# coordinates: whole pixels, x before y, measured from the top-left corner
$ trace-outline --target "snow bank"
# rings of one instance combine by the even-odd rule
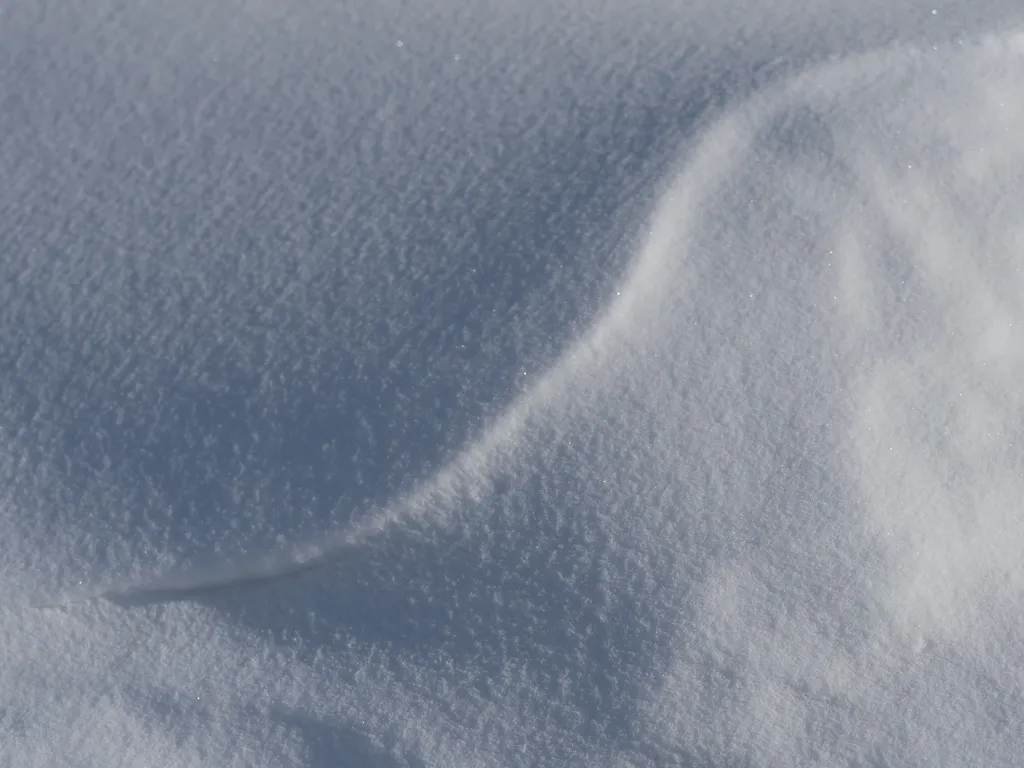
[[[1024,37],[949,35],[880,47],[870,34],[830,58],[767,66],[768,26],[745,58],[725,46],[730,15],[700,17],[726,53],[673,57],[686,19],[645,6],[630,40],[618,40],[605,14],[536,7],[461,40],[444,14],[415,25],[388,10],[368,20],[281,15],[244,2],[193,25],[142,6],[116,17],[117,39],[141,46],[118,54],[113,100],[102,102],[104,65],[75,58],[97,44],[15,8],[9,71],[41,85],[37,100],[5,75],[3,225],[0,409],[3,538],[0,542],[0,761],[20,765],[593,766],[1008,765],[1024,750],[1020,552],[1021,278]],[[347,77],[326,29],[386,68],[365,83]],[[31,52],[51,37],[73,41],[48,64]],[[86,90],[57,99],[52,68]],[[575,60],[559,35],[595,44]]]

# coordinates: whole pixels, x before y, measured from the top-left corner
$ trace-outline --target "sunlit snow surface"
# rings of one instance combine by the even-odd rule
[[[900,3],[898,12],[719,10],[522,5],[421,11],[358,3],[335,9],[237,3],[123,7],[18,3],[0,15],[0,764],[22,766],[1006,766],[1024,756],[1024,437],[1024,40],[1013,13],[984,2],[970,20]]]

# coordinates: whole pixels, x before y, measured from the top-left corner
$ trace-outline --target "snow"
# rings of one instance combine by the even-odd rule
[[[0,764],[23,766],[819,766],[1014,765],[1024,751],[1022,447],[1022,249],[1024,18],[1014,3],[753,3],[486,3],[180,3],[16,0],[0,11],[0,707]]]

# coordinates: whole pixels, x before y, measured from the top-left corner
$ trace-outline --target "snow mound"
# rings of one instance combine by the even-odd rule
[[[1004,35],[973,43],[852,55],[766,87],[712,119],[662,183],[649,226],[620,284],[583,333],[464,449],[412,487],[391,487],[383,500],[358,495],[359,515],[323,514],[309,527],[287,525],[284,546],[269,546],[277,519],[220,565],[198,567],[171,546],[168,567],[113,565],[78,595],[52,574],[17,575],[46,582],[47,607],[8,600],[0,609],[0,757],[25,765],[131,765],[580,766],[1009,765],[1024,751],[1024,623],[1018,604],[1023,577],[1019,424],[1024,416],[1020,191],[1024,185],[1024,35]],[[4,556],[29,542],[48,553],[35,521],[15,515]],[[154,541],[126,529],[129,565]],[[217,520],[215,539],[229,541],[229,521]],[[13,450],[4,459],[10,477],[21,471]]]

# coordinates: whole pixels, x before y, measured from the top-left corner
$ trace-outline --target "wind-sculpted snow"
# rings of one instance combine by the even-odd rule
[[[453,35],[443,14],[418,26],[382,10],[375,25],[351,22],[283,15],[276,29],[254,4],[230,26],[220,5],[208,12],[209,60],[190,62],[172,51],[208,43],[161,32],[181,24],[172,8],[157,28],[149,10],[122,11],[119,24],[146,44],[97,115],[70,116],[48,99],[5,95],[0,276],[0,469],[4,484],[0,576],[0,761],[20,765],[584,766],[1013,765],[1024,750],[1021,476],[1021,341],[1024,34],[1001,32],[808,54],[805,69],[767,61],[771,43],[735,60],[669,52],[680,26],[666,14],[656,51],[606,31],[615,10],[588,22],[592,50],[574,62],[559,26],[501,15],[474,41]],[[365,84],[349,79],[325,29],[343,34],[348,58],[372,54],[391,68]],[[11,59],[44,95],[54,81],[24,36]],[[172,61],[189,89],[156,98]],[[45,65],[75,73],[74,45]]]
[[[77,584],[99,588],[211,568],[319,537],[416,486],[445,463],[558,352],[567,328],[584,324],[622,268],[614,237],[600,217],[633,205],[628,152],[610,152],[607,144],[645,118],[627,108],[608,118],[537,109],[547,83],[505,76],[521,115],[501,107],[510,97],[476,85],[476,79],[526,56],[547,67],[543,37],[506,51],[481,51],[482,41],[434,41],[437,21],[405,28],[402,41],[385,23],[356,28],[331,14],[316,19],[298,11],[279,27],[255,8],[232,19],[215,3],[201,25],[181,10],[160,11],[143,4],[90,21],[87,35],[14,21],[3,29],[12,64],[2,111],[5,177],[0,348],[3,497],[18,510],[0,541],[0,562],[11,592],[46,602]],[[643,80],[600,71],[586,74],[620,91]],[[129,43],[108,52],[103,36]],[[376,66],[349,64],[359,54]],[[324,23],[340,36],[322,39]]]

